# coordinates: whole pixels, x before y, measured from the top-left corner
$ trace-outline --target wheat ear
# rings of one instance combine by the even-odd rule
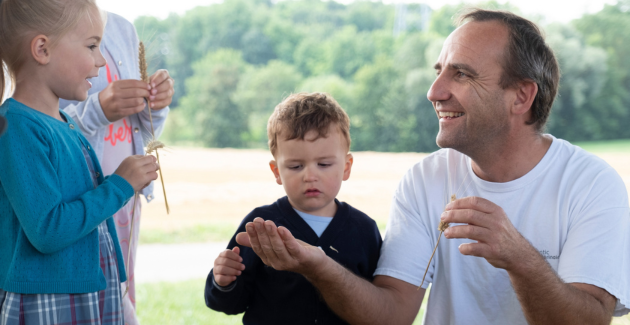
[[[427,266],[427,267],[424,273],[421,284],[417,289],[418,290],[421,288],[424,282],[428,269],[436,251],[443,232],[450,226],[450,224],[446,222],[440,221],[439,225],[438,226],[438,230],[440,231],[438,239]],[[452,196],[451,194],[451,199],[450,203],[456,200],[456,195],[454,194]]]
[[[148,66],[146,58],[145,46],[141,40],[139,43],[139,63],[141,79],[148,84],[150,82],[147,70],[148,70]],[[162,186],[167,214],[170,214],[170,210],[166,194],[165,189],[161,167],[157,168],[160,175],[160,179]],[[155,135],[150,105],[150,102],[147,97],[147,105],[149,109],[149,114],[151,129],[152,139],[150,143],[157,142]],[[158,163],[160,166],[159,154],[156,146],[155,152]],[[148,144],[147,149],[147,153],[149,153],[149,146]]]

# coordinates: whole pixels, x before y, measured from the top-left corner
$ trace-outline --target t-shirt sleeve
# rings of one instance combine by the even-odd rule
[[[374,275],[386,275],[409,283],[417,286],[421,284],[423,275],[429,261],[436,238],[431,234],[427,208],[426,197],[423,193],[425,188],[413,180],[422,178],[411,169],[403,178],[394,194],[388,222],[377,268]],[[434,270],[435,258],[431,263],[422,287],[426,289],[432,281]]]
[[[566,283],[586,283],[604,289],[617,298],[614,316],[624,315],[630,312],[630,283],[629,279],[630,269],[630,210],[628,206],[628,196],[624,183],[613,169],[609,169],[599,174],[589,185],[590,189],[587,194],[581,199],[579,204],[571,216],[571,222],[567,238],[559,258],[558,274]]]

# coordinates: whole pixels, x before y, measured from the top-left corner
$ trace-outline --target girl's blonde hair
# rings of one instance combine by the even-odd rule
[[[87,15],[91,20],[90,10],[98,9],[95,0],[0,0],[0,102],[2,102],[6,86],[5,73],[15,86],[17,73],[28,57],[25,53],[33,37],[42,34],[50,37],[53,44],[65,34],[74,28],[80,20]]]

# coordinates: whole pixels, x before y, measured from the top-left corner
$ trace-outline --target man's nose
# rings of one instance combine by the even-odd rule
[[[441,74],[437,76],[427,94],[428,100],[434,103],[440,101],[445,101],[450,98],[451,94],[450,90],[448,86],[448,82],[447,78],[445,74]]]

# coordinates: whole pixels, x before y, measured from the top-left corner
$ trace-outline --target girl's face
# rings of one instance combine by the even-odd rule
[[[104,27],[101,17],[97,9],[93,9],[90,16],[86,15],[80,20],[74,29],[65,34],[51,50],[50,57],[50,61],[47,67],[49,72],[50,88],[59,98],[83,101],[87,99],[88,91],[92,86],[88,79],[98,76],[99,68],[105,65],[106,61],[100,50],[100,43],[102,38]]]

